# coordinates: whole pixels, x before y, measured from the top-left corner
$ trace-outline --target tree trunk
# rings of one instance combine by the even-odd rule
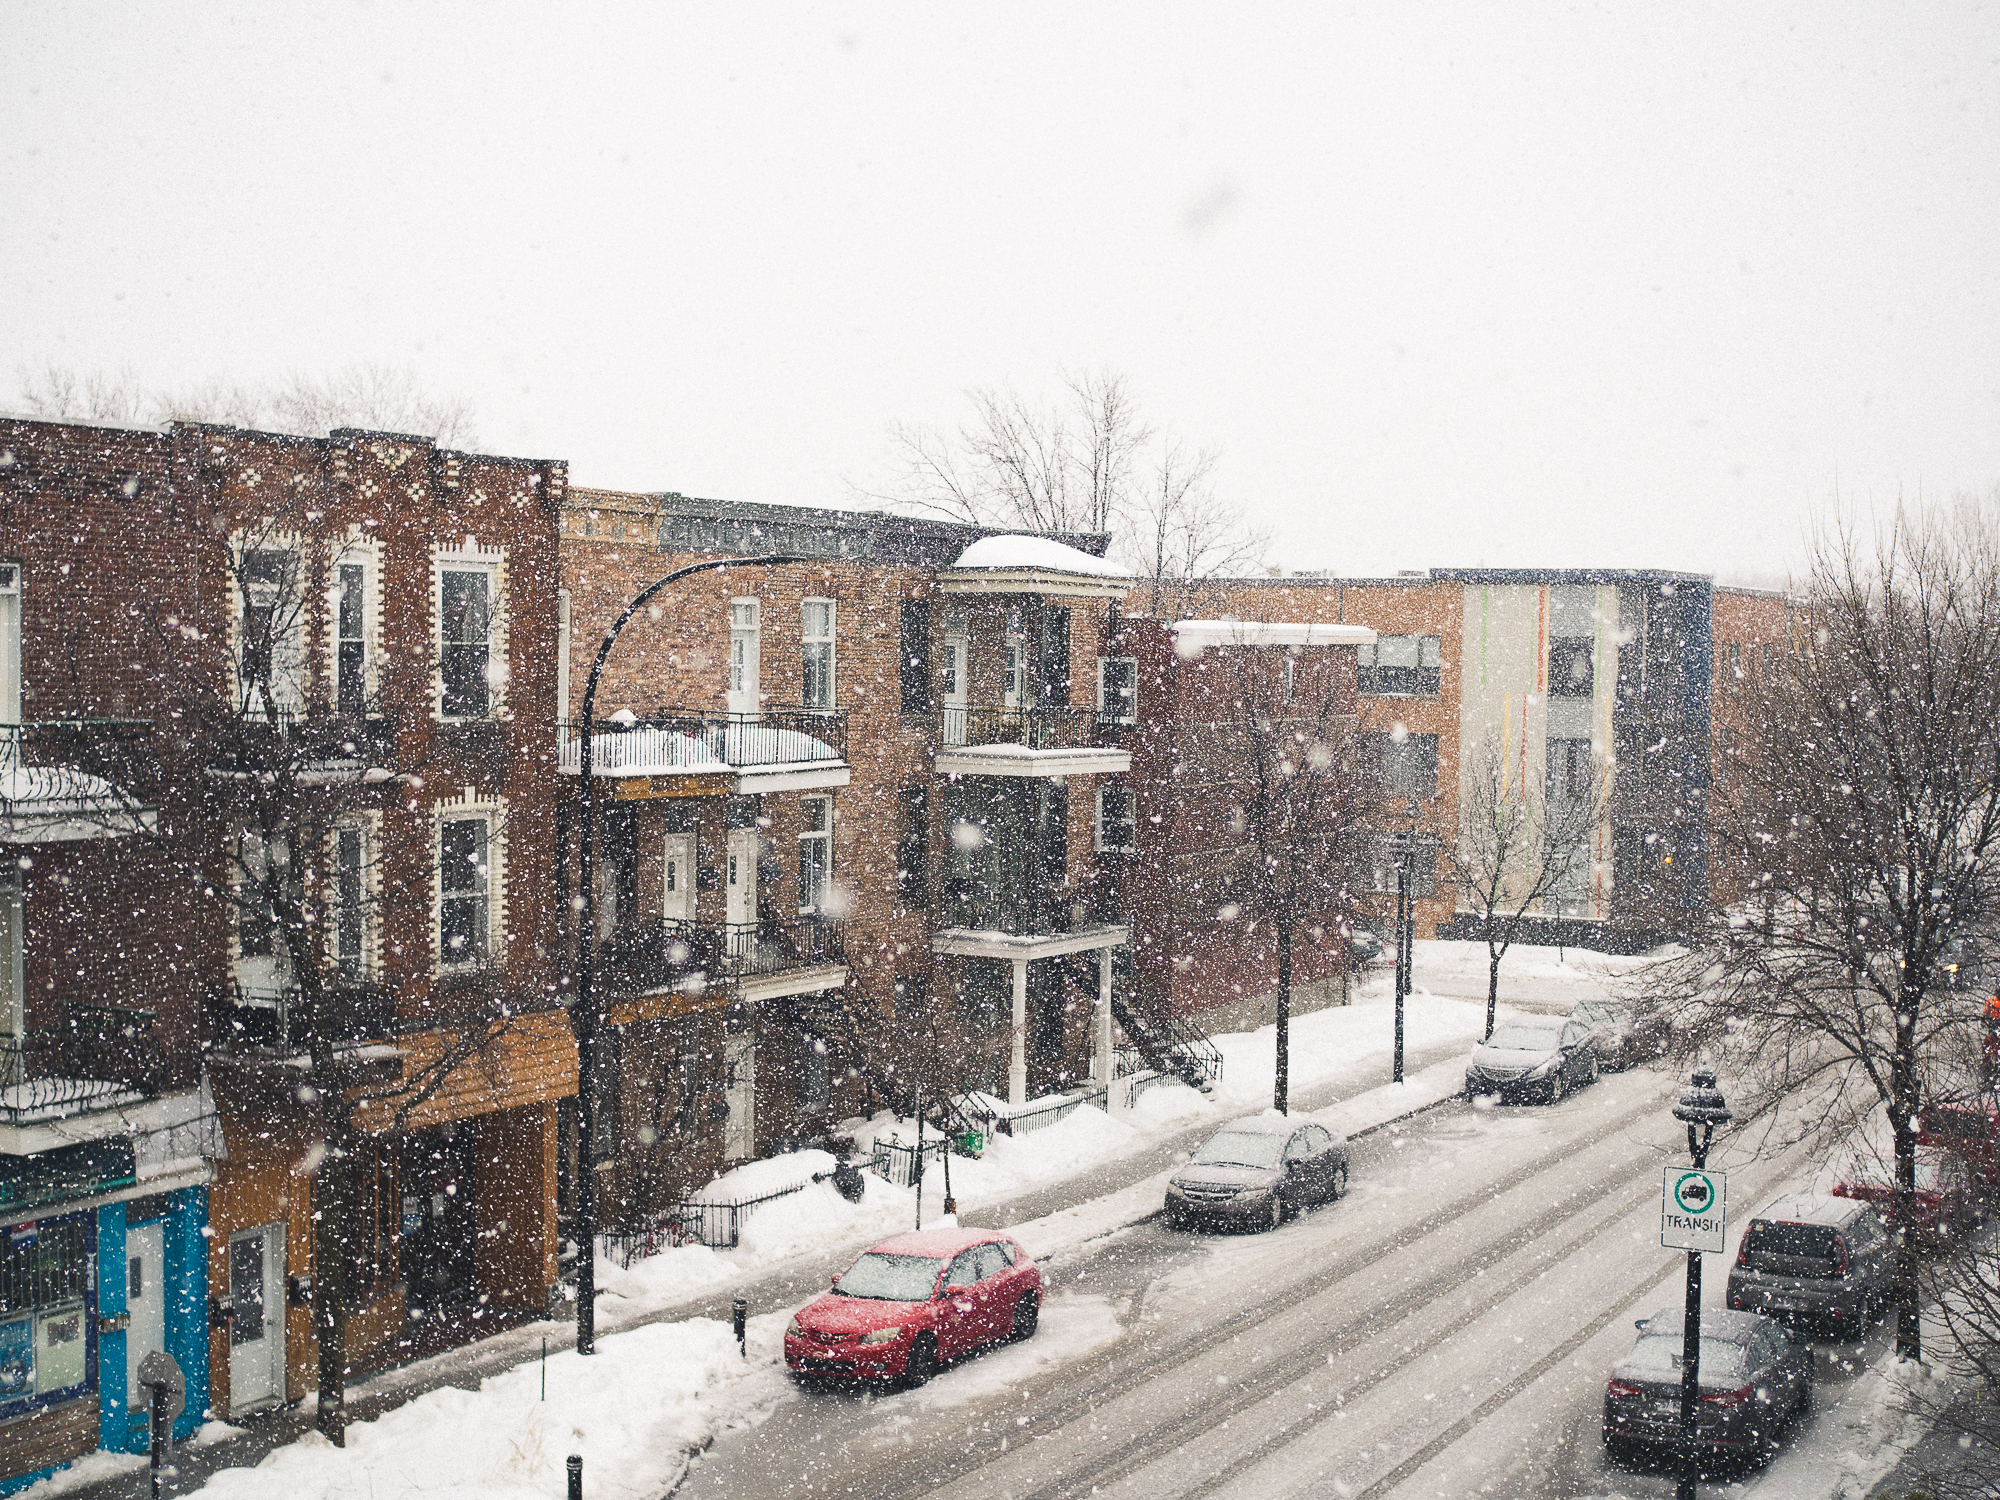
[[[1291,928],[1289,921],[1281,918],[1276,923],[1278,940],[1278,997],[1276,1027],[1276,1059],[1274,1081],[1274,1107],[1282,1114],[1288,1114],[1288,1064],[1289,1024],[1292,1001]]]
[[[1485,1025],[1485,1039],[1490,1040],[1496,1024],[1498,977],[1500,962],[1500,954],[1494,943],[1491,929],[1492,919],[1490,911],[1487,917],[1487,943],[1489,950],[1489,981]]]
[[[314,1056],[325,1155],[315,1175],[313,1191],[313,1320],[318,1342],[316,1428],[337,1447],[344,1446],[346,1420],[345,1401],[346,1263],[344,1233],[353,1220],[350,1187],[353,1178],[350,1133],[341,1115],[346,1106],[342,1090],[333,1082],[330,1049],[316,1042]]]
[[[1898,1310],[1896,1349],[1897,1357],[1918,1362],[1922,1357],[1921,1314],[1918,1271],[1921,1246],[1914,1226],[1917,1113],[1921,1106],[1916,1081],[1914,1002],[1900,996],[1896,1047],[1891,1067],[1891,1109],[1894,1149],[1897,1216],[1899,1227],[1896,1263],[1896,1301]]]

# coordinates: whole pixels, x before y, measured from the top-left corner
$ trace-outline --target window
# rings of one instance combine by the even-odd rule
[[[484,719],[491,715],[492,704],[493,571],[488,567],[446,567],[440,571],[440,639],[441,715],[447,719]]]
[[[340,562],[336,568],[336,593],[334,653],[336,711],[344,716],[359,717],[365,710],[367,688],[366,625],[366,566],[359,562]]]
[[[897,889],[900,902],[906,908],[917,910],[928,907],[928,845],[929,839],[927,789],[922,787],[900,789],[898,796],[897,869]]]
[[[1371,696],[1435,696],[1440,692],[1441,637],[1434,635],[1379,635],[1374,644],[1358,647],[1358,693]]]
[[[1068,706],[1071,701],[1071,666],[1070,613],[1068,609],[1045,607],[1040,616],[1041,649],[1040,654],[1040,679],[1041,701],[1050,705]]]
[[[1731,642],[1726,645],[1726,665],[1725,686],[1733,691],[1742,680],[1741,643]]]
[[[1297,675],[1298,659],[1295,653],[1288,653],[1284,661],[1282,689],[1282,703],[1289,704],[1295,702],[1297,694]]]
[[[1132,853],[1136,846],[1136,826],[1134,796],[1132,788],[1120,786],[1102,786],[1096,792],[1096,848],[1099,852]]]
[[[1136,659],[1123,657],[1099,658],[1098,707],[1100,720],[1121,724],[1130,724],[1136,722]]]
[[[1550,696],[1590,698],[1594,691],[1594,675],[1593,642],[1588,639],[1558,639],[1551,642],[1548,683]]]
[[[440,823],[438,948],[440,969],[475,967],[488,959],[490,946],[491,873],[489,851],[491,828],[486,814],[446,817]]]
[[[835,705],[835,602],[827,599],[805,599],[803,603],[802,650],[802,706],[811,709],[831,710]]]
[[[1761,646],[1763,680],[1767,687],[1774,681],[1778,660],[1778,646],[1774,643],[1766,643]]]
[[[831,872],[832,801],[826,797],[807,797],[802,799],[802,820],[799,838],[799,907],[802,914],[820,914],[828,895],[828,883]]]
[[[24,897],[19,869],[11,861],[0,872],[0,1036],[19,1039],[25,1032]]]
[[[1547,743],[1546,796],[1551,802],[1587,797],[1591,790],[1592,770],[1591,741],[1587,739],[1551,739]]]
[[[1436,796],[1438,788],[1438,736],[1405,734],[1400,741],[1388,733],[1364,736],[1364,743],[1387,798],[1400,801],[1426,800]]]
[[[294,710],[300,706],[301,626],[297,555],[285,548],[246,549],[239,558],[238,586],[241,598],[238,651],[242,711],[254,719],[270,718]]]
[[[337,828],[334,841],[334,868],[332,873],[334,958],[340,975],[350,980],[362,977],[366,967],[367,838],[364,830],[358,826]]]
[[[0,1231],[0,1410],[31,1401],[39,1403],[80,1392],[89,1385],[88,1341],[86,1325],[92,1246],[88,1213],[14,1224]]]
[[[901,602],[900,641],[901,708],[904,714],[927,712],[931,706],[929,604],[927,600],[914,599]]]
[[[730,602],[730,651],[728,669],[728,713],[741,715],[755,715],[760,709],[759,672],[760,642],[760,604],[756,598],[738,598]]]
[[[827,1111],[830,1100],[830,1081],[827,1043],[821,1038],[801,1033],[799,1037],[796,1104],[800,1115],[810,1118],[822,1117]]]
[[[895,1019],[906,1022],[924,1017],[929,997],[929,978],[924,975],[898,975],[894,982],[893,1003]]]
[[[245,958],[275,958],[283,956],[283,946],[272,901],[272,888],[283,876],[289,864],[288,844],[282,835],[267,839],[254,829],[244,829],[239,836],[239,880],[237,892],[237,926],[239,954]]]
[[[1007,635],[1004,646],[1003,687],[1003,707],[1022,708],[1026,703],[1026,645],[1024,637],[1014,627]]]
[[[15,563],[0,563],[0,724],[18,724],[21,716],[21,568]]]

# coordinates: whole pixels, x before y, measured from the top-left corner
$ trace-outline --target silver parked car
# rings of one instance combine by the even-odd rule
[[[1504,1102],[1535,1098],[1553,1104],[1572,1090],[1595,1081],[1598,1074],[1595,1029],[1577,1018],[1531,1016],[1498,1024],[1490,1038],[1474,1046],[1466,1075],[1467,1096],[1497,1095]]]
[[[1875,1312],[1890,1301],[1894,1247],[1877,1211],[1865,1200],[1788,1192],[1769,1202],[1750,1219],[1728,1278],[1727,1301],[1732,1308],[1803,1320],[1838,1338],[1859,1338]]]
[[[1232,1223],[1248,1227],[1274,1228],[1310,1204],[1335,1201],[1346,1192],[1350,1157],[1345,1139],[1319,1125],[1274,1115],[1240,1119],[1216,1131],[1168,1181],[1164,1216],[1169,1227],[1180,1228],[1196,1222]]]

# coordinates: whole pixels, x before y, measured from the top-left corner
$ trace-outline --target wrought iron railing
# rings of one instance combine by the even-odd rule
[[[769,922],[740,924],[657,919],[650,923],[630,923],[616,931],[599,949],[599,962],[612,993],[636,994],[675,987],[695,973],[702,973],[711,981],[772,974],[845,961],[844,925],[830,921]]]
[[[1100,742],[1100,734],[1111,729],[1111,721],[1101,720],[1095,708],[1046,706],[1033,708],[984,707],[947,707],[941,710],[941,739],[947,748],[1001,744],[1017,745],[1030,749],[1071,749],[1096,747]]]
[[[594,721],[592,737],[593,774],[600,776],[699,774],[786,765],[835,764],[846,760],[847,717],[844,711],[786,708],[751,714],[713,713],[680,709],[660,709],[643,716]],[[581,774],[581,724],[563,724],[559,730],[561,771],[568,774]]]
[[[242,1047],[260,1048],[289,1054],[310,1045],[311,1038],[301,1013],[299,989],[294,984],[263,993],[236,988],[222,1018],[226,1040]],[[339,1047],[389,1039],[396,1029],[392,991],[383,983],[339,982],[325,990],[318,1027],[328,1042]]]
[[[806,1180],[752,1198],[715,1202],[684,1200],[647,1215],[636,1224],[600,1234],[597,1238],[598,1253],[626,1270],[640,1260],[679,1246],[700,1245],[715,1249],[733,1249],[739,1246],[744,1224],[756,1210],[772,1202],[805,1191],[808,1187],[831,1178],[831,1172],[814,1174]]]
[[[164,1060],[152,1034],[155,1015],[150,1011],[107,1006],[77,1005],[70,1007],[63,1025],[0,1038],[0,1119],[16,1124],[40,1118],[53,1118],[134,1101],[158,1093],[164,1076]]]
[[[159,770],[153,761],[149,722],[106,719],[77,719],[47,722],[0,724],[0,817],[99,818],[121,827],[139,807],[137,789],[155,784]]]

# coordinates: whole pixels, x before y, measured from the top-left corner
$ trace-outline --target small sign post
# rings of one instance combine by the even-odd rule
[[[176,1360],[167,1351],[154,1350],[143,1356],[137,1374],[138,1383],[148,1394],[150,1435],[149,1452],[149,1471],[151,1494],[155,1500],[174,1487],[175,1472],[171,1463],[172,1426],[183,1410],[185,1401],[185,1380]]]
[[[1662,1248],[1717,1253],[1724,1251],[1726,1236],[1726,1174],[1704,1168],[1666,1167],[1663,1172],[1661,1242]]]

